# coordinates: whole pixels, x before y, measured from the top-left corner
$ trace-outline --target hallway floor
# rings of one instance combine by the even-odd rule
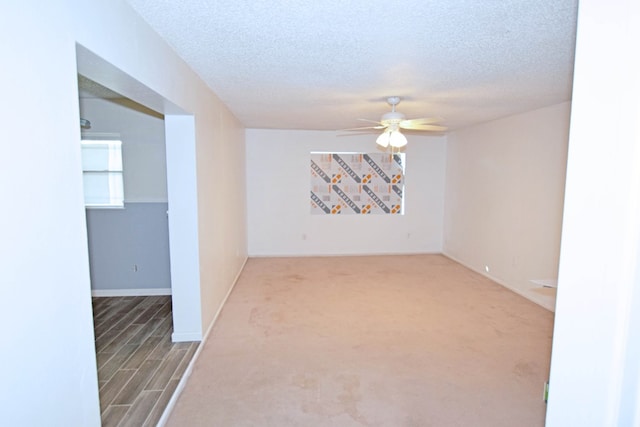
[[[171,343],[172,323],[171,296],[150,296],[148,297],[93,297],[93,306],[101,413],[103,427],[116,426],[155,426],[160,418],[166,406],[198,346],[199,342]]]

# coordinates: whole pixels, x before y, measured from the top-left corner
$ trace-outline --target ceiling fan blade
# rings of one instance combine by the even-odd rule
[[[446,131],[448,127],[444,126],[427,124],[416,124],[408,127],[404,126],[401,122],[400,126],[401,128],[409,130],[428,131]]]
[[[433,124],[438,123],[443,121],[443,119],[438,117],[432,117],[430,118],[420,118],[403,120],[400,122],[400,126],[407,129],[409,128],[404,126],[407,126],[420,125]]]
[[[379,125],[380,126],[375,126],[359,127],[353,128],[341,129],[338,131],[354,131],[372,129],[381,129],[385,128],[385,126]]]
[[[356,120],[368,122],[370,123],[374,123],[377,124],[381,126],[385,126],[379,121],[366,119],[360,118]]]
[[[364,135],[371,136],[373,132],[369,131],[354,131],[356,132],[349,131],[341,132],[341,131],[336,134],[337,137],[351,137],[360,135]]]

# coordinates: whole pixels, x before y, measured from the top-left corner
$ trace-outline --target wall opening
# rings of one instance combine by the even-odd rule
[[[198,231],[197,214],[197,195],[195,145],[195,125],[193,117],[170,101],[152,90],[143,82],[137,80],[82,46],[76,44],[77,70],[78,74],[160,116],[164,116],[166,172],[168,242],[170,257],[170,280],[173,315],[173,341],[198,341],[202,339],[202,330],[200,296]],[[135,265],[130,268],[134,274]]]

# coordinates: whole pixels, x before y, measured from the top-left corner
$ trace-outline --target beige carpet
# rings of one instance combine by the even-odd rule
[[[543,426],[546,407],[541,397],[549,369],[553,314],[439,254],[406,256],[250,259],[200,354],[192,374],[166,425],[171,426],[488,426]]]

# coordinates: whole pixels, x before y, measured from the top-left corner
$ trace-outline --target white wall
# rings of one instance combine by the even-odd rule
[[[375,135],[337,136],[336,132],[324,131],[269,130],[248,129],[246,133],[247,149],[247,180],[249,252],[253,256],[287,256],[422,253],[440,252],[442,248],[442,228],[445,150],[444,137],[417,135],[407,135],[409,142],[406,150],[405,215],[310,215],[310,151],[340,152],[376,152]]]
[[[200,292],[203,328],[203,335],[207,331],[215,317],[247,258],[247,229],[245,157],[245,140],[244,129],[229,111],[221,104],[210,103],[204,114],[195,116],[196,140],[205,142],[197,145],[196,159],[197,163],[199,260],[200,260]],[[170,200],[170,211],[175,206]]]
[[[81,177],[75,55],[73,39],[69,31],[69,9],[67,4],[56,2],[2,2],[0,17],[0,30],[2,65],[0,82],[3,94],[0,113],[3,135],[0,139],[4,155],[0,156],[0,191],[3,201],[0,217],[0,280],[2,291],[0,302],[0,322],[3,326],[0,401],[0,416],[6,425],[100,425],[90,298],[89,275]]]
[[[176,341],[197,340],[201,338],[204,328],[199,326],[202,322],[201,291],[200,286],[192,286],[200,283],[199,229],[198,218],[197,174],[194,167],[196,155],[195,138],[195,125],[193,116],[168,115],[164,118],[166,127],[168,190],[170,209],[168,217],[170,248],[171,253],[170,260],[172,291],[173,330],[172,340]]]
[[[448,135],[444,232],[444,254],[504,285],[530,299],[552,310],[555,304],[555,290],[532,284],[531,280],[557,279],[570,107],[568,102],[453,132]]]
[[[0,45],[3,64],[0,71],[3,98],[0,109],[3,125],[1,143],[5,154],[0,157],[0,193],[6,202],[0,214],[0,282],[4,291],[0,302],[0,320],[3,328],[3,357],[0,369],[0,416],[6,425],[47,425],[96,426],[100,424],[97,379],[92,327],[87,245],[82,192],[76,50],[76,42],[124,73],[117,75],[99,66],[86,76],[166,115],[186,111],[195,116],[196,152],[208,161],[220,160],[221,167],[198,171],[196,243],[202,274],[193,276],[200,298],[195,299],[199,330],[208,327],[246,257],[246,220],[244,198],[244,137],[241,126],[209,89],[124,2],[116,0],[55,0],[48,2],[29,0],[19,2],[3,2],[0,8],[0,39],[12,41]],[[141,95],[139,84],[152,90]]]
[[[546,425],[550,427],[579,426],[640,426],[640,112],[640,56],[637,45],[640,35],[640,3],[634,0],[594,1],[580,1],[567,177],[557,302],[551,365],[550,390]]]

